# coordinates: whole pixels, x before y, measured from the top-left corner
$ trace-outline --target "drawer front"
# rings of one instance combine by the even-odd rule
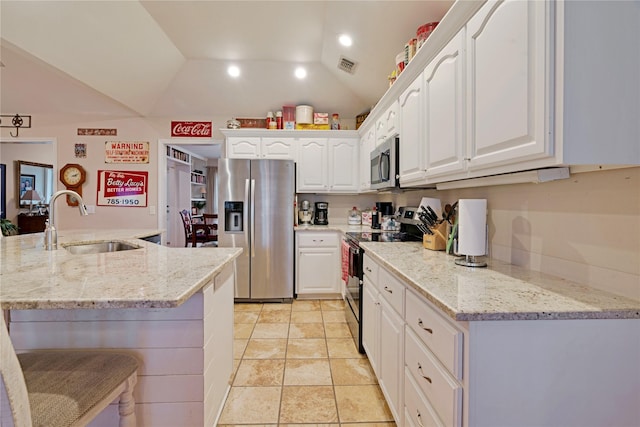
[[[421,344],[419,339],[410,329],[406,329],[405,344],[405,357],[406,369],[415,380],[420,389],[446,426],[460,426],[462,418],[462,387],[442,366],[428,349]]]
[[[368,277],[372,282],[377,284],[378,280],[378,274],[379,268],[377,263],[370,257],[365,254],[363,261],[363,267],[364,275]]]
[[[380,293],[391,306],[402,316],[404,315],[404,301],[405,285],[384,268],[380,268],[378,274],[378,288]]]
[[[462,367],[462,355],[463,337],[462,332],[456,329],[447,322],[436,310],[431,307],[417,295],[411,292],[406,292],[406,322],[449,371],[456,379],[461,380],[463,376]]]
[[[337,233],[331,232],[324,233],[308,232],[297,232],[298,244],[299,247],[338,247],[339,243],[339,237]]]
[[[405,368],[405,424],[412,426],[437,427],[444,427],[433,408],[425,399],[419,387],[409,370]]]

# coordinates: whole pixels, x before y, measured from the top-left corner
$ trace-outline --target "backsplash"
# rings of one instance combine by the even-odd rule
[[[354,205],[361,209],[372,207],[376,201],[391,201],[396,206],[416,206],[424,196],[440,198],[443,204],[451,203],[460,198],[486,198],[488,202],[489,246],[490,257],[567,279],[635,299],[640,300],[640,167],[571,174],[570,179],[540,184],[521,184],[442,191],[430,190],[407,191],[397,194],[383,194],[332,196],[300,194],[297,200],[329,201],[329,222],[335,224],[346,223],[348,210]]]

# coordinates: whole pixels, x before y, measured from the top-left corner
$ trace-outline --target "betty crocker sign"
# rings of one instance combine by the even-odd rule
[[[97,206],[147,207],[147,190],[148,172],[140,171],[124,171],[98,170],[98,189]]]
[[[171,121],[171,137],[194,137],[211,138],[212,134],[212,122],[190,121]]]

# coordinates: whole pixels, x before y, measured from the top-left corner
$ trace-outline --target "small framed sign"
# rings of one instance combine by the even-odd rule
[[[104,206],[135,207],[147,207],[148,186],[148,172],[144,171],[126,171],[98,170],[98,185],[97,206]]]

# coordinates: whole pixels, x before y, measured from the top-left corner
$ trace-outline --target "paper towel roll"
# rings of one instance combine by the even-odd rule
[[[487,208],[487,199],[460,199],[458,207],[458,253],[461,255],[481,256],[486,254],[486,230]]]

